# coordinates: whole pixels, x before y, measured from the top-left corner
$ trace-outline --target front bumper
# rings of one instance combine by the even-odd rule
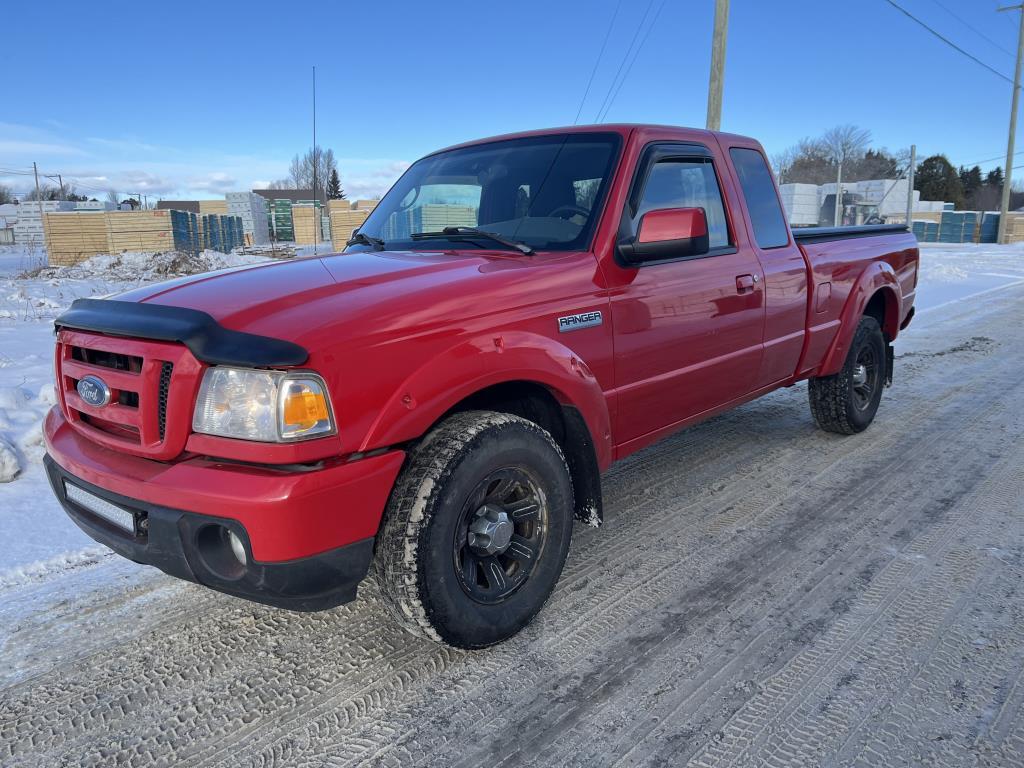
[[[235,464],[197,457],[169,464],[118,453],[93,444],[70,427],[56,408],[47,415],[44,430],[48,452],[45,462],[52,488],[72,520],[91,537],[133,561],[153,565],[170,574],[240,597],[295,610],[323,610],[354,599],[359,581],[366,575],[372,558],[374,538],[389,494],[405,455],[398,450],[351,462],[325,462],[317,468],[287,469]],[[66,482],[134,514],[135,531],[126,531],[67,498]],[[246,556],[244,569],[224,559],[227,552],[212,532],[232,532],[242,541]]]

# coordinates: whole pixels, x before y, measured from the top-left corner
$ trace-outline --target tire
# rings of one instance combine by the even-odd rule
[[[859,323],[842,369],[835,375],[810,379],[808,389],[810,408],[815,421],[822,430],[839,434],[850,435],[861,432],[869,426],[875,417],[887,377],[887,361],[885,340],[877,321],[871,317],[863,317]]]
[[[414,634],[460,648],[482,648],[508,639],[529,624],[547,601],[561,573],[568,552],[573,519],[573,488],[565,457],[550,434],[537,425],[518,416],[484,411],[471,411],[454,415],[435,427],[411,453],[393,491],[377,541],[374,565],[376,578],[390,613],[402,626]]]

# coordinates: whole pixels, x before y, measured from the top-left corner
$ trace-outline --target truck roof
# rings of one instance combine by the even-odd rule
[[[684,141],[707,141],[711,135],[746,144],[757,144],[755,139],[742,135],[677,126],[640,123],[607,123],[601,124],[579,125],[549,128],[503,134],[459,143],[431,152],[427,156],[459,148],[499,141],[537,136],[571,133],[618,133],[625,138],[635,131],[655,134],[666,139],[676,139]]]

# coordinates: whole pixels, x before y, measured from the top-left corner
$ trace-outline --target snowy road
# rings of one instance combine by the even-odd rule
[[[371,584],[362,587],[360,601],[327,614],[291,614],[240,602],[111,557],[86,554],[63,565],[0,571],[0,764],[258,765],[752,765],[1024,765],[1024,418],[1024,251],[1015,248],[946,252],[926,250],[920,315],[898,345],[896,378],[870,431],[848,439],[820,433],[810,419],[803,385],[768,396],[633,456],[605,475],[606,526],[599,530],[577,527],[568,564],[556,593],[533,627],[499,648],[468,654],[403,635],[383,617]],[[10,491],[32,476],[0,488],[0,504]]]

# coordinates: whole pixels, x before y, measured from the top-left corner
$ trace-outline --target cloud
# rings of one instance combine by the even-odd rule
[[[186,182],[189,190],[204,192],[223,193],[237,190],[239,187],[239,183],[235,177],[223,172],[215,172],[200,176],[191,178]]]
[[[107,151],[117,152],[131,155],[146,154],[160,154],[177,153],[176,148],[154,145],[131,138],[125,137],[110,139],[112,138],[88,137],[85,142]]]
[[[132,136],[101,136],[73,137],[68,135],[71,129],[54,121],[44,120],[38,127],[0,121],[0,165],[21,174],[0,175],[0,182],[11,186],[18,194],[27,194],[31,186],[32,161],[38,161],[41,176],[60,174],[83,194],[100,195],[110,189],[158,197],[187,198],[221,197],[225,192],[267,187],[269,180],[286,177],[290,157],[277,150],[270,152],[230,153],[203,147],[160,146]],[[381,196],[409,165],[408,161],[391,158],[338,158],[339,171],[346,194],[353,199]]]
[[[385,193],[411,164],[407,161],[401,160],[341,158],[338,163],[342,186],[349,198],[354,199],[378,197]]]
[[[87,154],[75,146],[65,144],[36,142],[4,139],[0,138],[0,153],[25,156],[36,155],[82,155]]]

